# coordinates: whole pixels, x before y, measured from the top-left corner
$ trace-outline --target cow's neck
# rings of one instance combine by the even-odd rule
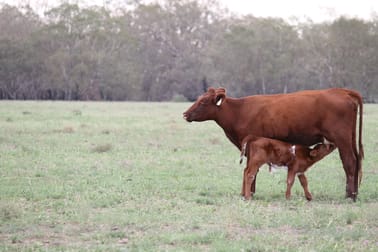
[[[241,148],[240,144],[241,138],[237,132],[240,132],[236,129],[239,125],[238,120],[240,116],[240,113],[242,113],[242,106],[244,103],[244,99],[239,99],[227,98],[223,105],[222,110],[217,116],[215,120],[218,125],[223,129],[226,135],[233,144],[240,149]]]

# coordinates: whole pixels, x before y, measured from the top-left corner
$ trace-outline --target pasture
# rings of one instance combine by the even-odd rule
[[[365,150],[365,159],[363,163],[363,178],[357,202],[345,199],[345,177],[337,151],[317,163],[306,173],[313,198],[313,202],[306,202],[298,179],[293,185],[291,201],[285,201],[286,173],[284,169],[271,175],[265,166],[257,176],[257,192],[253,200],[248,202],[241,200],[240,193],[244,164],[239,166],[239,152],[226,138],[222,130],[214,122],[188,123],[182,119],[182,112],[191,104],[187,103],[71,102],[22,102],[0,101],[0,251],[230,251],[378,251],[378,105],[365,105],[363,138]]]

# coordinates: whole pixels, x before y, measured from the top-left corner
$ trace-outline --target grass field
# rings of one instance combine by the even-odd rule
[[[306,202],[298,180],[294,183],[291,201],[285,201],[286,174],[283,170],[271,175],[264,166],[257,179],[257,192],[252,202],[244,202],[239,196],[244,166],[239,165],[239,152],[226,138],[223,132],[214,122],[186,123],[182,118],[182,112],[191,104],[187,103],[112,103],[90,102],[18,102],[0,101],[0,251],[307,251],[378,251],[378,105],[366,105],[364,116],[364,135],[365,159],[363,163],[364,175],[358,199],[355,203],[345,199],[345,175],[336,151],[312,167],[307,174],[310,189],[314,198],[312,202]]]

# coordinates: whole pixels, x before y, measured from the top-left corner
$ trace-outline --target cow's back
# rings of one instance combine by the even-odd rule
[[[353,111],[357,109],[355,102],[350,97],[347,90],[336,88],[335,89],[304,91],[286,94],[272,95],[264,95],[245,97],[244,105],[241,114],[236,123],[239,127],[238,132],[241,134],[238,139],[242,139],[247,134],[254,134],[254,135],[277,139],[293,143],[308,145],[312,145],[322,141],[323,136],[332,141],[333,136],[329,129],[334,128],[336,124],[341,125],[350,124],[350,120],[355,120],[355,113],[350,113],[351,109]]]

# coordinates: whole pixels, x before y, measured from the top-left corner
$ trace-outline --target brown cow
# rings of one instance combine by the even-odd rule
[[[264,164],[282,166],[286,166],[288,169],[287,182],[286,199],[289,199],[291,195],[291,188],[297,175],[304,190],[305,196],[308,201],[312,200],[312,196],[308,189],[307,179],[304,173],[316,162],[320,160],[333,151],[336,147],[332,144],[327,144],[319,143],[313,148],[301,145],[293,145],[288,143],[273,139],[249,135],[243,139],[242,143],[241,158],[240,163],[242,163],[243,157],[247,156],[247,165],[244,171],[242,189],[241,195],[243,195],[247,201],[252,197],[250,188],[259,168]]]
[[[308,146],[321,142],[323,137],[334,143],[339,150],[340,155],[346,176],[346,196],[355,200],[358,192],[359,178],[362,174],[361,161],[363,157],[362,132],[362,120],[363,108],[362,99],[359,93],[350,89],[335,88],[323,90],[302,91],[288,94],[266,95],[258,95],[241,98],[231,98],[226,96],[226,90],[222,88],[209,88],[183,115],[188,122],[197,121],[214,120],[224,131],[229,140],[240,149],[243,138],[250,134]],[[358,149],[356,142],[356,134],[358,110],[359,109],[359,130]],[[255,179],[250,190],[255,191]]]

